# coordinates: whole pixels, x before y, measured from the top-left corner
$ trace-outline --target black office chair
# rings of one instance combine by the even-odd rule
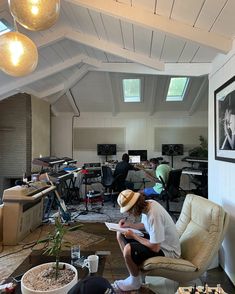
[[[113,176],[112,169],[108,166],[102,166],[101,171],[102,171],[101,180],[101,184],[105,187],[106,191],[109,191],[111,195],[111,201],[113,202],[113,206],[115,207],[116,199],[119,193],[126,188],[124,184],[123,177],[123,176],[124,175],[120,174],[115,177]]]
[[[181,195],[181,191],[185,192],[180,187],[180,182],[182,171],[182,169],[176,169],[170,171],[167,183],[166,184],[160,175],[160,179],[163,185],[163,190],[160,195],[162,199],[162,200],[166,202],[166,210],[170,213],[180,213],[180,211],[171,211],[170,208],[170,201],[172,201],[175,199],[180,197]]]

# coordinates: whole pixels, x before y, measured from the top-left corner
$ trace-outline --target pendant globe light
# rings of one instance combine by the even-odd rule
[[[60,5],[60,0],[8,0],[8,2],[11,13],[16,21],[24,27],[29,30],[35,31],[48,29],[50,27],[55,23],[59,15]]]
[[[4,34],[0,36],[0,66],[1,70],[10,75],[17,77],[26,75],[34,71],[37,65],[38,61],[38,53],[36,45],[27,37],[17,31],[13,32],[9,32]]]

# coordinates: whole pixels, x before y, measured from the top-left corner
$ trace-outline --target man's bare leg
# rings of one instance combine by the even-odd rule
[[[138,267],[133,261],[131,255],[131,248],[130,244],[125,244],[121,233],[119,236],[117,233],[117,239],[120,247],[123,253],[123,255],[127,268],[129,272],[130,276],[124,280],[121,280],[115,281],[115,285],[122,290],[125,291],[138,290],[141,286],[141,275]]]

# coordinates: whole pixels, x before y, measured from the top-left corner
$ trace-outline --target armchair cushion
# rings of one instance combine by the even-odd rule
[[[174,270],[184,272],[193,272],[197,270],[197,267],[190,262],[181,258],[175,259],[177,258],[162,257],[158,256],[160,257],[153,257],[146,260],[144,262],[142,265],[142,269],[147,270],[163,269]]]

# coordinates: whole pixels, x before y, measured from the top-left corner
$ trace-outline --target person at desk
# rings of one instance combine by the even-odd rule
[[[156,256],[164,256],[174,258],[179,258],[181,254],[179,238],[175,225],[171,217],[165,209],[157,201],[151,200],[146,200],[144,195],[142,193],[134,192],[131,190],[124,190],[119,195],[117,201],[120,207],[120,213],[126,213],[126,212],[135,217],[141,217],[141,221],[137,223],[129,222],[125,219],[121,219],[119,222],[120,227],[129,229],[123,233],[117,231],[117,240],[124,257],[127,268],[129,272],[129,277],[124,280],[118,280],[113,283],[115,287],[124,291],[138,290],[141,286],[141,274],[138,266],[146,259]],[[136,230],[146,231],[143,237],[133,232],[132,229],[138,229]]]
[[[151,158],[150,161],[150,166],[155,172],[155,177],[150,174],[147,172],[146,171],[146,176],[150,178],[151,180],[155,182],[155,185],[152,187],[147,187],[140,191],[148,197],[154,195],[160,195],[163,189],[163,185],[160,179],[160,177],[162,178],[165,183],[167,183],[167,182],[171,168],[168,164],[160,164],[159,160],[156,158]]]
[[[118,162],[114,171],[114,178],[117,178],[117,191],[121,191],[126,189],[127,188],[132,189],[134,188],[134,184],[132,182],[126,181],[126,179],[129,170],[138,170],[133,165],[129,163],[129,155],[126,153],[125,152],[122,156],[122,161]]]

